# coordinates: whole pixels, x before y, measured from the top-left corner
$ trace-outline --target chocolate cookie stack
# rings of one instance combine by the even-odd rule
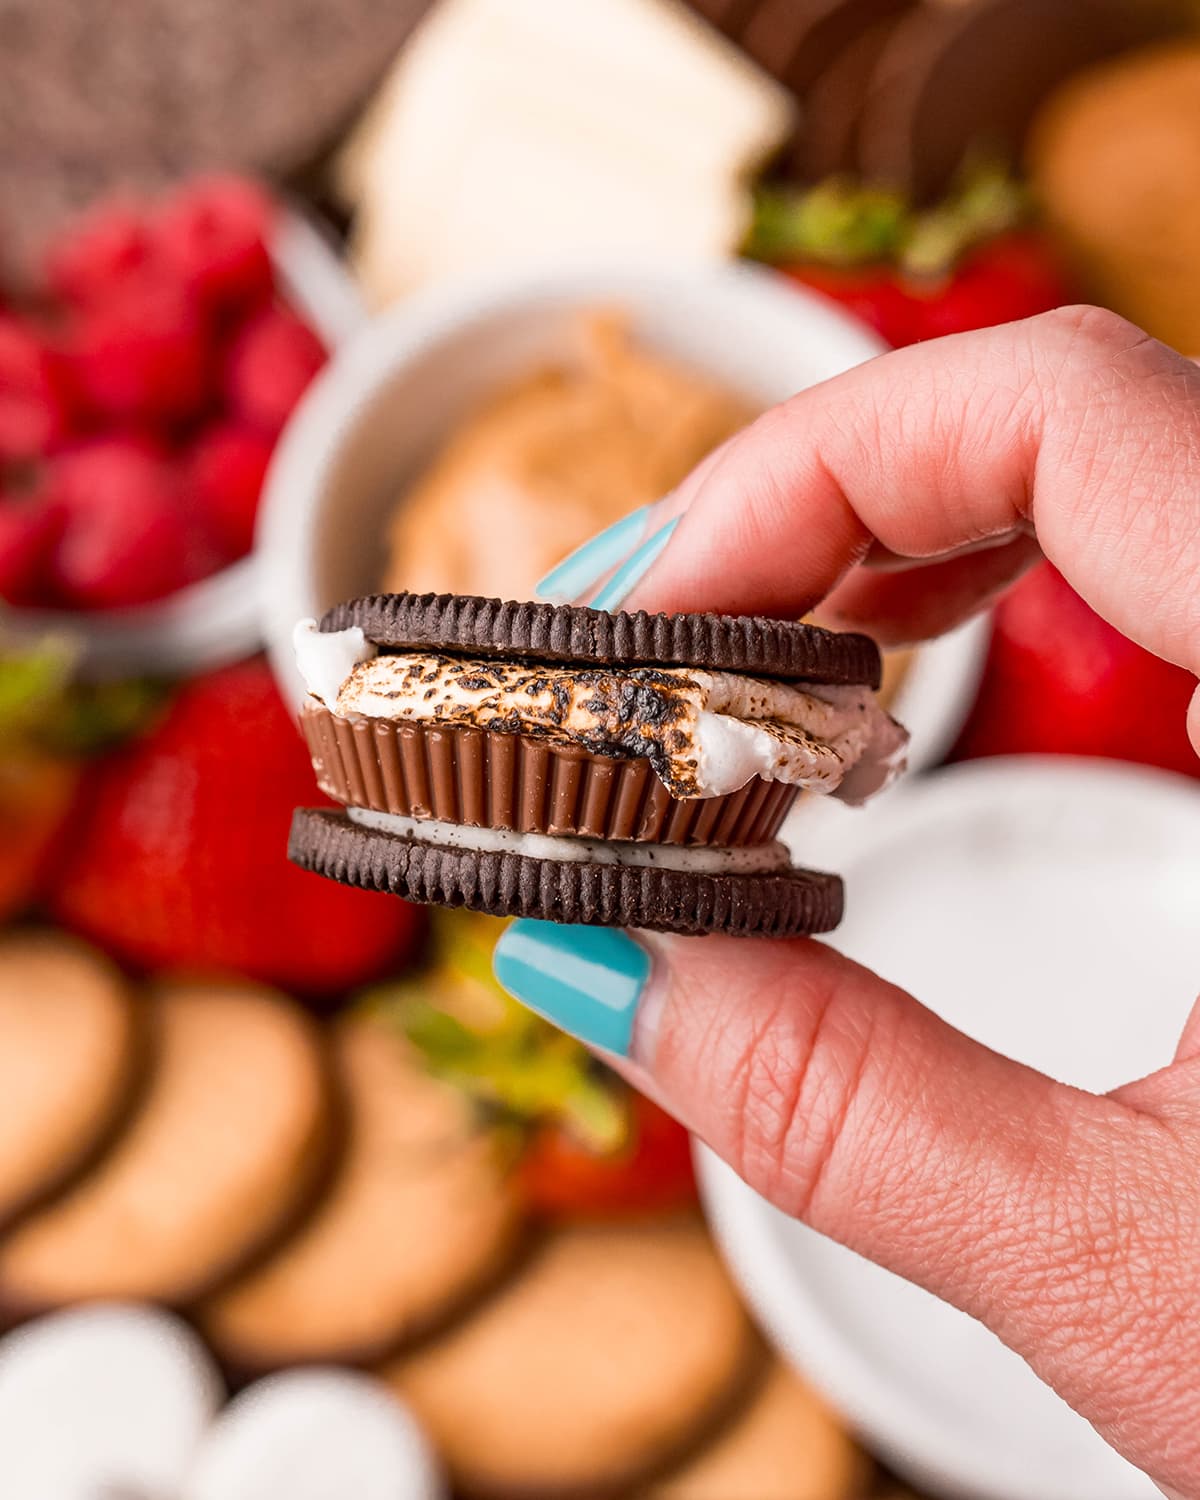
[[[792,166],[803,179],[845,173],[907,191],[919,202],[940,196],[972,152],[984,150],[1017,160],[1035,110],[1053,86],[1083,67],[1176,28],[1176,7],[1151,0],[692,0],[695,9],[796,94],[803,108],[803,126],[792,152]]]

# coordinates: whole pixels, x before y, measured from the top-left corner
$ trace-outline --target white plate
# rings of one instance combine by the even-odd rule
[[[1097,762],[1030,759],[970,762],[903,786],[863,812],[824,806],[798,830],[806,859],[847,876],[848,919],[833,940],[838,948],[910,989],[946,1019],[986,1044],[1075,1085],[1103,1091],[1169,1063],[1200,981],[1200,785],[1155,772]],[[772,1209],[708,1153],[701,1154],[701,1184],[715,1230],[768,1334],[833,1399],[873,1446],[916,1483],[962,1500],[1158,1500],[1156,1487],[1119,1457],[982,1326],[923,1292],[821,1238]]]

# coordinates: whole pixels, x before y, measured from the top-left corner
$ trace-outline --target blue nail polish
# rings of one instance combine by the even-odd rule
[[[620,929],[567,925],[521,918],[504,931],[496,946],[493,962],[497,980],[511,994],[563,1030],[590,1045],[624,1056],[629,1056],[637,1005],[650,973],[650,956]]]
[[[599,578],[629,553],[643,533],[650,505],[642,505],[584,543],[541,579],[536,586],[537,597],[554,602],[569,602],[579,597]]]
[[[606,610],[616,609],[633,590],[664,550],[681,518],[677,516],[663,526],[644,542],[627,560],[589,603],[592,608]]]

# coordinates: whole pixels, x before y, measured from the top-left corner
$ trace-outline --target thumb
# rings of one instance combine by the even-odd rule
[[[1138,1279],[1138,1264],[1173,1264],[1180,1220],[1155,1162],[1179,1149],[1168,1124],[1128,1103],[1071,1089],[996,1054],[948,1026],[909,995],[818,942],[676,938],[518,921],[500,938],[495,965],[502,984],[557,1024],[611,1053],[752,1185],[780,1208],[983,1320],[1136,1462],[1150,1467],[1161,1450],[1164,1416],[1143,1353],[1152,1347],[1163,1367],[1194,1368],[1193,1338]],[[1200,1434],[1187,1439],[1200,1466]]]

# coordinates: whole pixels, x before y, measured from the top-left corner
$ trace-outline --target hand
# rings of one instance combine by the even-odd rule
[[[497,973],[558,1023],[595,1042],[594,1014],[628,1013],[628,1059],[621,1064],[780,1208],[983,1320],[1130,1460],[1192,1500],[1200,1500],[1200,1005],[1187,1025],[1174,1066],[1101,1097],[1064,1086],[993,1053],[947,1026],[909,995],[816,941],[689,940],[517,923],[499,944]],[[671,611],[697,608],[795,618],[822,602],[823,618],[894,643],[938,633],[978,608],[1044,552],[1099,614],[1149,649],[1200,675],[1200,370],[1109,313],[1078,308],[889,354],[775,408],[718,452],[644,523],[645,540],[604,589],[600,602]],[[566,979],[562,956],[582,951],[593,961]],[[1200,693],[1190,710],[1191,741],[1200,749]],[[601,539],[592,555],[598,569],[615,564]]]

